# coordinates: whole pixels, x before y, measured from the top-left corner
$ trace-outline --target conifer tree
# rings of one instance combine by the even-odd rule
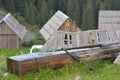
[[[26,3],[25,6],[25,11],[23,12],[25,12],[24,16],[27,20],[29,22],[32,24],[35,24],[36,22],[36,18],[37,10],[33,3],[29,2],[30,3]]]
[[[104,2],[100,2],[100,6],[99,10],[105,10],[106,8],[106,4]]]
[[[38,0],[36,5],[39,12],[41,10],[42,2],[42,0]]]
[[[56,0],[56,5],[55,3],[56,9],[56,10],[60,10],[65,13],[68,11],[66,11],[67,7],[67,2],[68,4],[67,0]]]
[[[42,3],[41,10],[40,15],[41,13],[40,23],[43,27],[43,23],[44,25],[45,23],[48,19],[48,14],[49,16],[48,11],[48,6],[46,0],[43,0]]]
[[[82,20],[82,27],[80,27],[84,30],[90,29],[94,29],[95,27],[95,18],[94,9],[93,0],[87,0],[87,4],[84,6]]]
[[[106,9],[108,10],[112,10],[114,5],[113,2],[114,4],[114,0],[104,0],[105,6],[106,4]]]
[[[14,12],[15,10],[15,4],[13,0],[3,0],[4,5],[5,9],[6,9],[10,12]]]
[[[120,0],[114,0],[113,7],[114,10],[120,10]]]
[[[80,10],[78,2],[78,0],[69,0],[67,6],[67,15],[79,25],[80,23]]]

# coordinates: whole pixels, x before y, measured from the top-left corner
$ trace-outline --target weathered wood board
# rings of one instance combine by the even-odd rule
[[[111,43],[120,42],[120,31],[119,29],[117,30],[91,30],[79,32],[70,32],[58,31],[48,40],[47,41],[42,48],[42,51],[49,51],[56,50],[62,48],[71,48],[84,46],[95,45],[100,44]]]
[[[8,72],[9,72],[13,74],[20,76],[25,74],[29,72],[36,72],[38,69],[47,67],[55,69],[58,68],[62,67],[66,65],[71,64],[75,62],[76,61],[72,59],[70,55],[67,54],[63,51],[57,51],[53,52],[39,52],[30,54],[26,54],[17,56],[8,57],[7,60],[7,66]],[[119,53],[120,49],[120,45],[118,43],[117,45],[113,45],[108,47],[100,47],[102,48],[98,47],[90,48],[80,49],[76,49],[68,50],[69,53],[70,51],[70,53],[75,55],[75,56],[79,57],[80,60],[101,60],[109,58],[114,58],[118,55],[115,53]]]
[[[75,61],[68,55],[63,53],[61,54],[51,55],[53,54],[48,54],[48,56],[46,56],[40,55],[43,53],[34,53],[30,54],[17,56],[15,56],[7,58],[7,66],[8,72],[12,73],[18,76],[24,75],[25,74],[29,72],[35,72],[39,70],[39,68],[43,68],[47,67],[55,69],[58,68],[62,67],[69,64],[73,63]]]
[[[119,25],[120,27],[120,11],[114,10],[100,10],[99,13],[98,27],[99,29],[103,30],[107,30],[110,29],[108,30],[113,29],[120,29]]]

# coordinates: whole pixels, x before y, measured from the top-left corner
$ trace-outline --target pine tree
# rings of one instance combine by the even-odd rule
[[[47,3],[49,12],[51,10],[53,10],[54,12],[55,8],[55,0],[48,0]]]
[[[108,10],[112,10],[114,6],[113,2],[114,4],[114,0],[104,0],[105,6],[106,4],[106,9]]]
[[[14,0],[15,2],[15,10],[21,14],[23,17],[24,15],[25,11],[24,13],[25,9],[24,11],[26,3],[28,3],[32,1],[30,0],[29,1],[29,2],[26,0]]]
[[[30,3],[26,3],[25,6],[24,13],[25,11],[24,16],[28,22],[32,23],[30,24],[35,24],[36,22],[37,9],[36,8],[33,3],[29,2]]]
[[[67,6],[67,13],[69,17],[73,20],[79,25],[80,25],[80,10],[78,2],[78,0],[74,0],[73,2],[73,0],[69,0]]]
[[[66,9],[67,9],[67,5],[66,4],[68,3],[67,0],[56,0],[55,4],[56,2],[55,7],[56,5],[55,9],[58,10],[60,10],[65,13],[67,12]]]
[[[98,29],[98,22],[99,12],[100,4],[101,0],[93,0],[94,5],[93,3],[94,7],[93,6],[94,11],[95,21],[95,29]]]
[[[0,0],[0,8],[2,5],[2,0]]]
[[[72,0],[69,0],[67,6],[67,15],[73,19],[74,19],[73,14],[74,14],[72,6]]]
[[[55,7],[55,3],[56,5],[55,1],[57,0],[48,0],[47,3],[48,10],[47,8],[49,15],[47,16],[48,18],[48,19],[56,12]]]
[[[120,0],[114,0],[113,7],[114,10],[120,10]]]
[[[29,21],[30,12],[29,11],[29,3],[26,3],[25,6],[24,12],[24,16],[27,21]]]
[[[102,1],[101,3],[100,1],[100,6],[99,10],[106,10],[106,4]]]
[[[41,10],[42,2],[42,0],[38,0],[36,5],[39,12]]]
[[[15,4],[13,0],[3,0],[3,2],[5,9],[6,9],[10,12],[14,12],[15,10]]]
[[[82,27],[80,27],[84,30],[90,29],[94,29],[95,27],[95,18],[94,9],[93,0],[87,0],[87,4],[85,6],[83,11],[82,22]]]
[[[46,24],[45,23],[48,19],[48,14],[49,16],[48,12],[48,8],[46,0],[43,0],[42,3],[41,10],[40,15],[41,13],[40,24],[42,26],[44,25],[42,24]]]
[[[79,22],[81,27],[82,21],[82,17],[83,7],[86,2],[86,0],[79,0],[78,5],[79,3],[80,15],[80,21]]]

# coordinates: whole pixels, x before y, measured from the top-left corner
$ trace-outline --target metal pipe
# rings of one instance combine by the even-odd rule
[[[74,59],[78,62],[79,62],[83,65],[87,67],[90,71],[94,71],[95,69],[93,67],[89,66],[86,64],[80,61],[79,57],[77,57],[77,56],[70,53],[65,49],[64,48],[60,48],[63,50],[68,54]]]

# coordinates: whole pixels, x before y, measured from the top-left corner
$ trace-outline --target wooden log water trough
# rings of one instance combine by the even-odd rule
[[[29,72],[35,72],[39,70],[41,68],[49,67],[54,69],[62,67],[66,65],[68,65],[73,63],[76,61],[73,58],[64,51],[60,50],[62,51],[48,52],[38,52],[29,54],[25,54],[16,56],[8,57],[7,60],[7,66],[8,72],[9,72],[18,76],[24,75],[25,74]],[[83,50],[83,48],[67,50],[69,53],[74,55],[78,57],[79,57],[80,60],[100,60],[110,58],[114,58],[118,55],[116,54],[119,53],[120,49],[120,44],[116,44],[114,45],[110,45],[106,47],[106,45],[102,45],[102,47],[100,46],[91,48],[87,47],[89,48],[84,48]]]

